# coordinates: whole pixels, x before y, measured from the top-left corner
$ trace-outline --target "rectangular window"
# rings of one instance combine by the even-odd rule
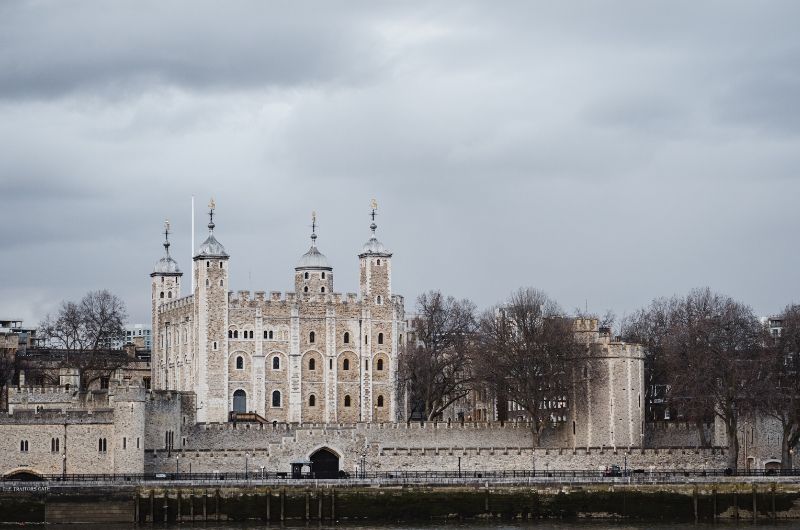
[[[139,449],[140,447],[140,439],[138,436],[136,439],[136,448]]]
[[[148,390],[151,389],[151,377],[147,376],[143,377],[143,382],[144,388]]]
[[[109,387],[109,378],[107,377],[101,377],[100,380],[100,388],[103,389],[108,389]]]
[[[125,449],[127,448],[127,441],[126,437],[123,437],[122,444],[122,448]]]

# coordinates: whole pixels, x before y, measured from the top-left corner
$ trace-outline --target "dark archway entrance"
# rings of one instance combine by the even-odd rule
[[[325,448],[322,448],[311,455],[310,459],[312,463],[311,470],[315,477],[321,479],[338,478],[339,468],[339,457],[329,449]]]
[[[243,413],[247,412],[246,405],[246,394],[244,390],[239,389],[234,392],[233,397],[233,411],[237,413]]]

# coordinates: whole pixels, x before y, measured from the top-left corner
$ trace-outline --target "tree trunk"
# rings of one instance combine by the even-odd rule
[[[707,435],[706,437],[705,425],[702,419],[699,418],[694,421],[698,430],[699,439],[701,447],[706,447],[710,446]]]
[[[738,441],[737,425],[735,420],[729,420],[725,422],[726,426],[728,441],[728,451],[727,466],[731,469],[735,471],[738,466],[739,440]]]
[[[781,455],[781,469],[792,469],[792,460],[790,450],[791,449],[789,440],[791,433],[791,426],[784,426],[782,438]]]

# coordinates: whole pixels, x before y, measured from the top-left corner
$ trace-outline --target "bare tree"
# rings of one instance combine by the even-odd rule
[[[711,410],[724,423],[729,444],[728,466],[733,469],[737,467],[739,447],[738,424],[740,415],[752,410],[755,402],[752,382],[760,377],[761,367],[760,358],[764,342],[763,327],[750,308],[728,297],[714,293],[708,288],[692,290],[685,298],[670,300],[666,332],[662,338],[663,353],[670,386],[668,395],[670,402],[694,415],[701,411]]]
[[[124,334],[124,324],[127,317],[127,313],[124,302],[115,295],[106,290],[88,292],[79,303],[64,301],[55,315],[48,315],[41,326],[41,331],[50,347],[63,350],[56,368],[78,368],[80,375],[80,386],[84,391],[93,382],[108,376],[126,362],[126,356],[122,353],[109,351],[114,341]]]
[[[773,338],[768,342],[769,346],[765,352],[764,366],[766,372],[757,405],[762,412],[780,422],[782,428],[781,467],[787,469],[792,467],[791,451],[795,449],[800,441],[800,305],[791,305],[786,308],[779,317],[782,321],[782,328],[779,336]]]
[[[439,290],[421,294],[417,300],[416,315],[411,321],[410,339],[399,355],[399,383],[407,388],[412,402],[429,420],[437,418],[451,405],[468,394],[471,388],[472,372],[470,364],[469,343],[475,330],[475,305],[468,300],[458,300],[450,296],[444,296]]]
[[[674,297],[669,299],[661,298],[653,300],[649,307],[637,311],[623,320],[620,333],[624,341],[645,345],[645,393],[646,415],[651,420],[679,417],[696,425],[701,446],[706,447],[712,443],[708,438],[705,427],[714,418],[714,406],[704,395],[695,395],[695,385],[684,385],[679,389],[671,389],[673,371],[669,363],[678,362],[677,370],[683,371],[683,360],[676,356],[666,356],[665,348],[673,326],[679,326],[678,318],[681,313],[682,299]],[[667,399],[671,393],[672,399]],[[685,379],[680,380],[685,383]]]
[[[480,353],[476,357],[480,363],[478,370],[484,382],[494,391],[495,395],[505,396],[526,411],[531,420],[535,442],[538,446],[542,431],[553,424],[564,412],[571,381],[567,367],[570,359],[583,351],[574,334],[574,320],[563,316],[560,307],[544,293],[538,289],[526,288],[513,293],[505,304],[485,312],[480,321]]]
[[[10,351],[0,347],[0,409],[5,410],[7,409],[8,401],[8,389],[17,370],[17,358],[14,351]]]

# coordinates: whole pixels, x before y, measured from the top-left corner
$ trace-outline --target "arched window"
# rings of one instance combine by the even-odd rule
[[[382,298],[379,294],[376,299],[377,306],[382,304]]]
[[[383,407],[384,405],[384,399],[383,395],[379,395],[377,399],[377,406],[379,407]]]
[[[308,364],[308,369],[311,370],[315,370],[315,360],[314,358],[310,358]]]
[[[223,281],[221,278],[219,281],[219,286],[222,287],[223,285]]]
[[[233,338],[238,338],[238,330],[234,330],[233,333]]]
[[[309,405],[310,407],[314,407],[316,403],[316,400],[315,395],[311,394],[309,397]]]
[[[345,358],[343,361],[343,370],[349,370],[350,368],[350,366],[349,359]]]
[[[272,366],[273,370],[279,370],[280,368],[280,359],[278,356],[274,356],[272,360]]]
[[[223,268],[223,263],[221,260],[219,263],[219,268]]]
[[[323,271],[321,274],[321,278],[324,279],[326,278],[326,273]]]
[[[344,406],[346,407],[350,407],[351,405],[351,399],[349,395],[345,395],[344,400]]]
[[[323,285],[320,289],[321,294],[322,293],[325,293],[325,288]]]
[[[314,343],[315,341],[315,333],[316,332],[312,331],[309,334],[309,341],[310,343]]]
[[[309,279],[309,274],[310,273],[306,272],[304,274],[304,279]]]
[[[381,260],[379,259],[377,259],[377,266],[380,266],[381,264]]]
[[[376,363],[376,368],[378,371],[382,371],[383,369],[383,359],[378,359]]]
[[[280,391],[276,390],[272,392],[272,406],[275,407],[280,407],[281,405],[281,395]]]
[[[233,330],[229,330],[228,333],[228,338],[233,338]]]
[[[241,370],[245,369],[244,368],[244,360],[242,356],[238,356],[236,359],[236,369]]]
[[[265,330],[263,333],[263,338],[266,339],[268,338],[268,332]]]
[[[249,333],[249,338],[252,339],[254,338],[254,331],[250,330]]]
[[[382,345],[384,342],[384,337],[383,333],[379,333],[378,336],[378,344]]]
[[[349,332],[345,332],[343,338],[343,343],[348,344],[350,340],[350,337]]]
[[[304,292],[307,293],[308,293],[309,289],[308,286],[305,286],[304,288]]]
[[[273,339],[273,332],[271,329],[268,334],[268,338],[271,339]]]
[[[170,290],[167,294],[167,298],[171,299],[172,297],[172,293]]]
[[[160,298],[164,299],[162,298],[164,298],[164,293],[162,290],[160,293]]]

